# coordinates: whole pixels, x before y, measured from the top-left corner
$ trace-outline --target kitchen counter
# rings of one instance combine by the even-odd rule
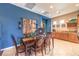
[[[53,32],[53,34],[54,38],[64,40],[76,43],[79,43],[79,38],[78,40],[77,33],[75,32]]]

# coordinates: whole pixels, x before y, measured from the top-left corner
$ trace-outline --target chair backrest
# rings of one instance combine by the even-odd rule
[[[36,37],[37,41],[36,42],[36,46],[39,47],[44,43],[44,35],[45,37],[44,33],[44,29],[42,28],[38,28],[35,33],[36,33]]]
[[[38,35],[39,35],[44,33],[44,29],[43,28],[39,28],[35,31],[37,36]]]
[[[43,37],[39,37],[41,38],[37,40],[36,45],[38,47],[40,47],[44,42],[44,41]]]
[[[51,32],[47,32],[47,34],[45,38],[45,42],[48,46],[50,43],[50,39],[52,39],[52,33]]]
[[[53,33],[49,32],[47,33],[47,37],[52,38],[52,34]]]
[[[17,43],[15,39],[14,35],[11,35],[12,40],[15,47],[17,50]]]

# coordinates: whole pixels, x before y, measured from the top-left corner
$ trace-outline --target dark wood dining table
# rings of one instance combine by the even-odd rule
[[[26,43],[30,43],[36,40],[32,38],[23,38],[23,42]]]

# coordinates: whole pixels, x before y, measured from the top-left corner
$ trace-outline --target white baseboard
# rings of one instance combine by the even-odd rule
[[[14,48],[14,46],[12,46],[10,47],[1,49],[1,51],[3,51],[9,49]]]
[[[0,51],[3,51],[14,48],[16,46],[12,46],[10,47],[1,49]],[[20,46],[19,43],[18,46]]]

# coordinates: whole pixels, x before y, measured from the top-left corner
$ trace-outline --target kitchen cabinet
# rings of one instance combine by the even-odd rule
[[[74,32],[54,32],[53,34],[55,39],[59,39],[72,42],[77,43],[79,43],[79,41],[77,37],[77,34]]]

